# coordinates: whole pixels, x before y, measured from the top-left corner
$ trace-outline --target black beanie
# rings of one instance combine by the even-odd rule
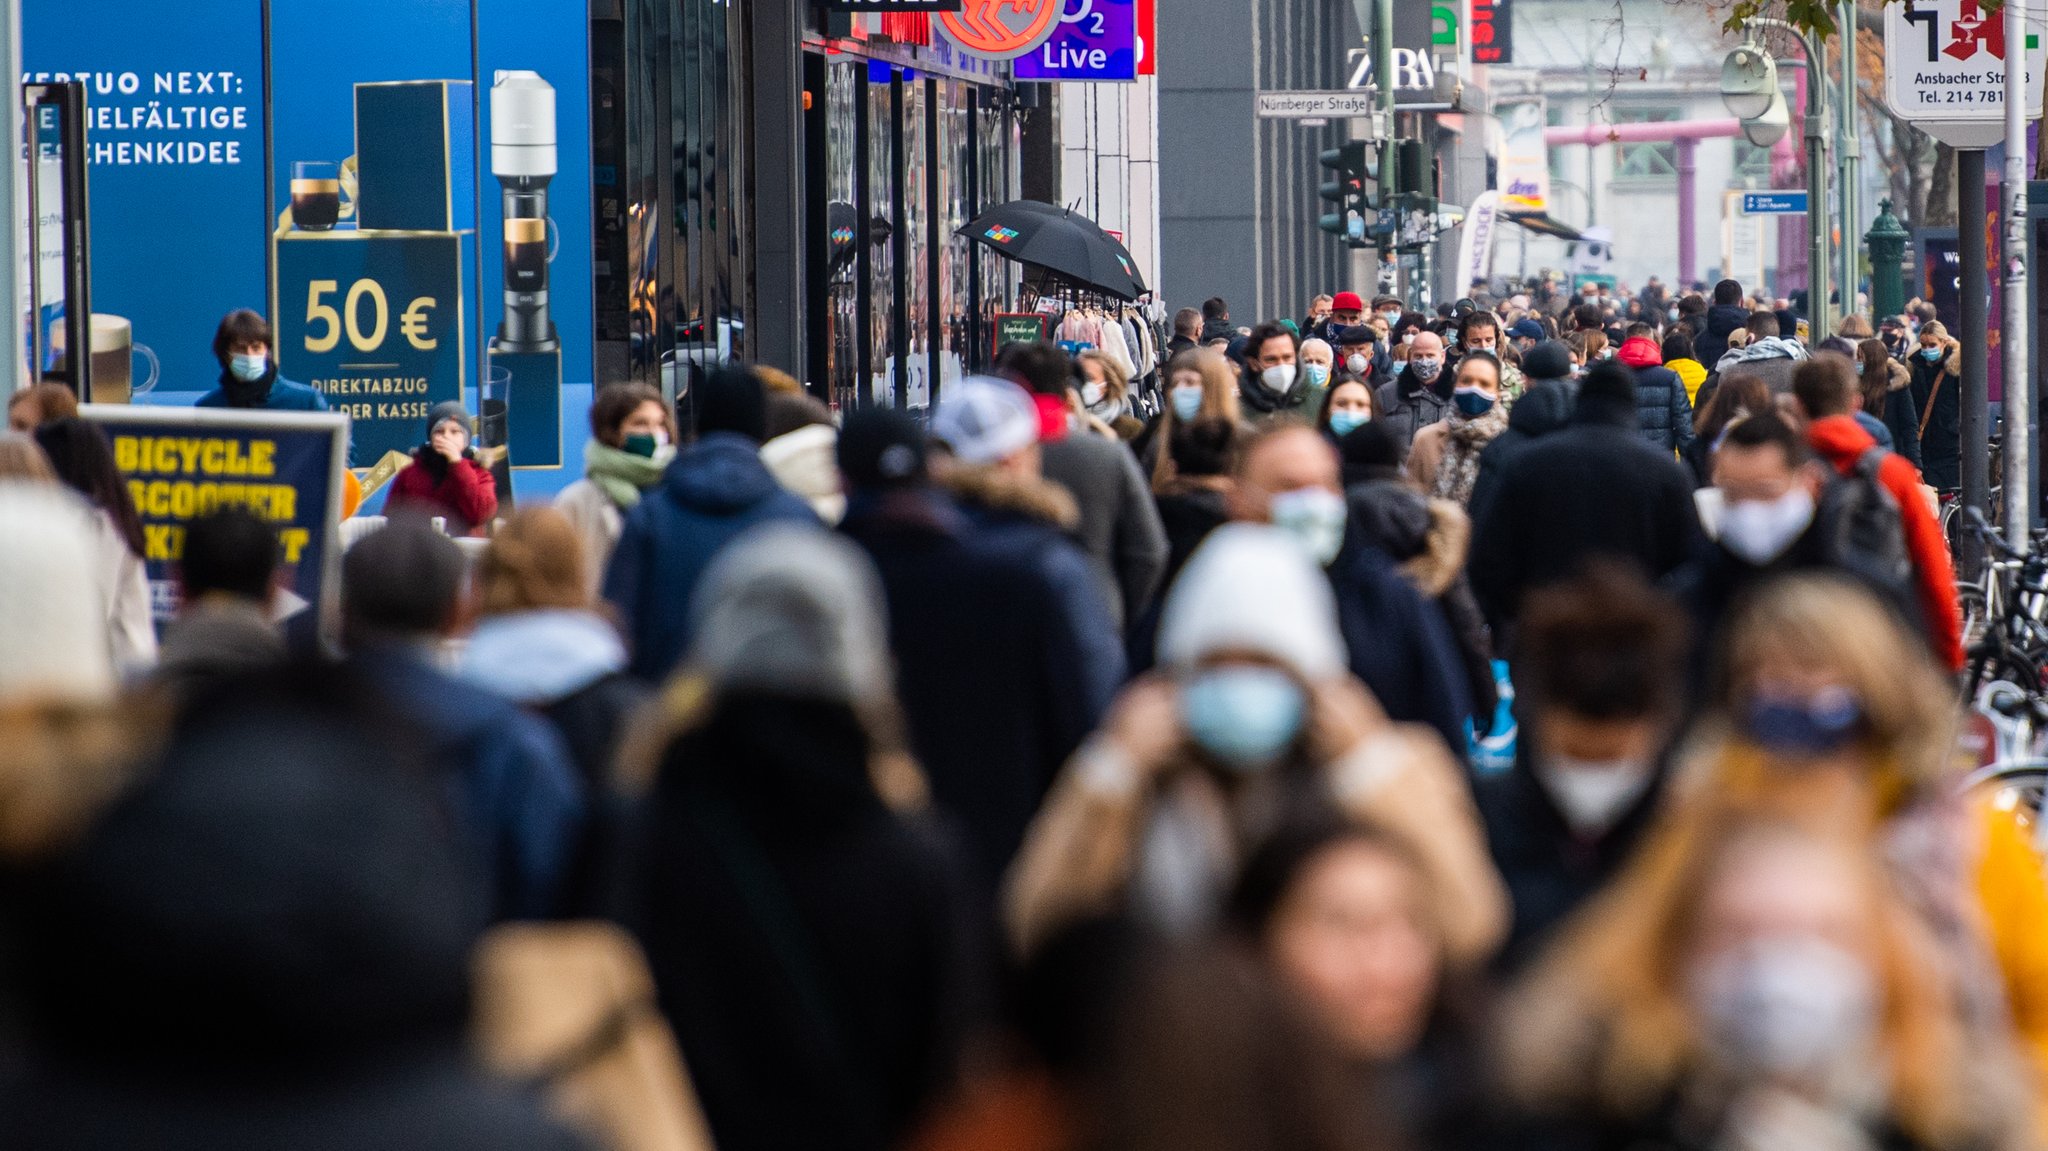
[[[924,481],[927,473],[927,451],[924,430],[913,417],[888,407],[863,408],[848,416],[838,435],[837,454],[840,471],[847,484],[854,489],[875,489],[914,486]]]
[[[1404,449],[1396,432],[1381,421],[1374,420],[1359,426],[1339,439],[1338,446],[1343,464],[1348,468],[1399,468]]]
[[[751,367],[743,365],[725,365],[712,370],[698,386],[695,401],[696,429],[699,436],[715,432],[728,432],[740,434],[758,443],[764,439],[766,426],[766,396],[761,380]]]
[[[1636,387],[1634,374],[1627,366],[1613,361],[1600,361],[1588,370],[1581,383],[1580,399],[1603,398],[1631,404],[1636,403]]]
[[[1549,340],[1538,344],[1522,356],[1522,370],[1525,377],[1532,380],[1550,380],[1567,378],[1571,373],[1570,349],[1561,341]]]

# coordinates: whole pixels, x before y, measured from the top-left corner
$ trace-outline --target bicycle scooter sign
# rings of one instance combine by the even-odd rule
[[[989,59],[1010,60],[1029,54],[1053,35],[1063,14],[1064,0],[963,0],[959,12],[937,13],[937,24],[957,48],[968,54]]]

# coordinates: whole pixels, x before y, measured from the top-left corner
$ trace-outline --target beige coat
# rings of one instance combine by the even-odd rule
[[[605,571],[623,529],[623,512],[601,488],[586,477],[571,484],[555,498],[553,506],[567,517],[576,529],[583,546],[588,583],[593,596],[600,595]]]
[[[1447,450],[1449,426],[1447,420],[1440,420],[1417,431],[1412,441],[1406,463],[1407,473],[1412,483],[1426,493],[1430,491]]]
[[[1492,863],[1466,775],[1436,734],[1423,726],[1393,723],[1374,705],[1374,729],[1350,752],[1319,769],[1340,810],[1406,843],[1423,868],[1451,962],[1464,968],[1481,964],[1496,950],[1506,931],[1509,906],[1506,890]],[[1251,795],[1234,804],[1204,771],[1191,766],[1167,773],[1147,787],[1105,787],[1101,767],[1089,759],[1101,752],[1091,743],[1066,766],[1031,828],[1007,879],[1005,918],[1014,943],[1026,953],[1075,920],[1112,910],[1125,899],[1136,869],[1138,849],[1169,790],[1185,806],[1215,811],[1242,830],[1241,812],[1259,805]],[[1248,842],[1217,845],[1241,856]]]

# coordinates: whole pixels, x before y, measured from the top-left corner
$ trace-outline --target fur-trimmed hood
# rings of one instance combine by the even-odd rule
[[[1469,551],[1472,529],[1470,517],[1464,509],[1453,501],[1431,498],[1428,502],[1428,525],[1422,540],[1422,550],[1401,564],[1401,570],[1426,598],[1439,598],[1450,588],[1464,568]]]
[[[1352,486],[1346,492],[1354,536],[1379,549],[1399,564],[1402,574],[1423,596],[1434,599],[1442,595],[1455,581],[1465,565],[1471,537],[1471,523],[1466,511],[1453,501],[1426,497],[1406,483],[1388,480]]]
[[[1894,392],[1903,390],[1910,386],[1911,380],[1911,371],[1905,364],[1897,360],[1887,359],[1888,391]]]
[[[992,467],[959,466],[949,469],[940,481],[942,487],[964,504],[990,511],[1011,514],[1043,522],[1067,532],[1073,531],[1080,523],[1079,509],[1072,495],[1061,486],[1036,476],[1026,476]]]

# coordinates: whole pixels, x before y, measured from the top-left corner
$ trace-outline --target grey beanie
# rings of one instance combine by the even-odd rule
[[[687,661],[720,689],[749,689],[850,704],[891,696],[892,688],[882,587],[869,559],[855,544],[817,527],[777,523],[757,527],[732,542],[712,563],[691,603],[695,638]]]

